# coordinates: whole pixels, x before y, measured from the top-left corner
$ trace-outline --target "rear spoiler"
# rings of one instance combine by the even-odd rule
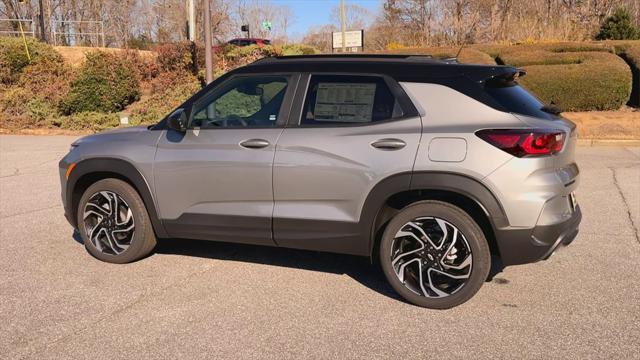
[[[527,74],[525,70],[520,68],[503,68],[508,71],[503,71],[498,74],[492,75],[481,81],[487,84],[492,85],[502,86],[515,84],[519,78],[524,76]]]

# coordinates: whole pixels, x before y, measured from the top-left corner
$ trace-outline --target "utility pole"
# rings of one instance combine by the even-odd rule
[[[213,81],[213,71],[212,36],[211,21],[210,0],[204,0],[204,17],[205,47],[205,67],[206,83],[208,84]]]
[[[195,33],[196,29],[195,18],[195,5],[194,0],[187,0],[188,23],[188,37],[189,41],[194,42],[195,42]]]
[[[39,0],[39,14],[38,19],[39,17],[40,36],[42,41],[46,43],[47,43],[47,39],[45,27],[44,12],[43,0]]]
[[[345,53],[346,51],[346,40],[345,36],[346,26],[346,18],[344,0],[340,0],[340,6],[341,26],[342,46],[342,52]]]
[[[197,74],[198,72],[197,51],[197,47],[195,42],[196,38],[196,32],[195,9],[195,4],[194,0],[187,0],[186,4],[187,16],[187,23],[186,25],[187,37],[190,42],[190,49],[192,64],[192,70],[193,74]]]

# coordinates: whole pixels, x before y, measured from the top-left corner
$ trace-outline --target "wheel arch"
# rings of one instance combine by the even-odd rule
[[[415,202],[426,200],[437,200],[449,202],[459,207],[473,217],[485,234],[492,252],[499,255],[499,250],[495,234],[496,229],[508,226],[508,221],[503,208],[493,193],[484,185],[477,180],[463,174],[425,171],[426,172],[405,173],[392,176],[383,180],[372,189],[366,200],[363,215],[369,228],[369,256],[375,256],[378,244],[385,226],[392,217],[403,208]]]
[[[142,173],[132,164],[125,160],[113,158],[93,158],[80,161],[75,166],[67,181],[66,188],[66,199],[65,203],[68,207],[69,220],[76,229],[77,227],[76,215],[79,202],[84,192],[89,186],[97,181],[108,178],[115,178],[126,182],[134,188],[142,199],[149,215],[155,234],[159,237],[166,237],[167,235],[163,225],[159,218],[152,193],[149,185]]]

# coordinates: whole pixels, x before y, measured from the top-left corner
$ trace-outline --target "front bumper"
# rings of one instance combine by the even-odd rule
[[[70,224],[75,227],[75,221],[71,213],[71,206],[69,197],[68,180],[66,177],[67,170],[71,164],[63,158],[59,163],[59,174],[61,189],[61,198],[64,210],[65,217]]]
[[[533,228],[525,229],[511,228],[501,229],[497,229],[495,233],[501,259],[504,265],[515,265],[535,262],[541,260],[545,260],[549,257],[560,247],[569,245],[577,236],[582,216],[580,207],[577,206],[571,217],[564,221],[551,225],[537,226]]]

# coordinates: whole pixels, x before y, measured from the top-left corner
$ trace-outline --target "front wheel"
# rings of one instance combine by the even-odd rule
[[[391,286],[406,300],[418,306],[437,309],[447,309],[466,302],[479,290],[489,273],[491,261],[489,249],[484,234],[477,224],[466,212],[451,204],[439,201],[422,201],[408,206],[399,212],[389,223],[384,232],[380,247],[380,260],[383,271]]]
[[[78,229],[88,252],[100,260],[113,263],[128,263],[139,259],[149,254],[156,245],[156,238],[147,212],[144,203],[135,189],[122,180],[109,178],[98,181],[90,186],[85,192],[79,202],[77,214]]]

